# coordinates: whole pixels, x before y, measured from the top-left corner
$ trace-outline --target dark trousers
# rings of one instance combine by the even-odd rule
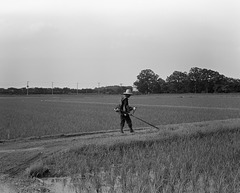
[[[120,117],[121,122],[120,123],[121,130],[123,133],[123,128],[125,124],[126,121],[130,129],[130,131],[133,131],[132,126],[132,122],[130,117],[129,114],[121,114]]]

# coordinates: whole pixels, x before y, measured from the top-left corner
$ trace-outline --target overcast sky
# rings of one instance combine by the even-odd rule
[[[98,86],[117,85],[132,85],[140,71],[146,69],[151,69],[164,80],[175,71],[189,72],[191,67],[197,67],[215,70],[229,77],[240,78],[240,0],[234,0],[56,0],[0,0],[0,87],[25,87],[29,80],[29,87],[50,87],[53,81],[55,87],[76,87],[78,82],[79,88],[93,88]]]

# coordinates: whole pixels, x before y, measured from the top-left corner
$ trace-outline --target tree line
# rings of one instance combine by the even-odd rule
[[[192,67],[188,73],[187,72],[175,71],[169,76],[164,80],[160,78],[158,74],[154,73],[151,69],[146,69],[141,71],[137,77],[137,80],[133,83],[137,90],[136,92],[143,94],[160,93],[229,93],[240,92],[240,79],[236,79],[227,77],[219,73],[219,72],[204,68]],[[6,89],[0,87],[0,94],[5,94],[12,95],[19,94],[17,95],[34,94],[81,94],[85,93],[100,94],[121,94],[127,89],[133,87],[129,86],[120,86],[116,85],[114,86],[110,86],[102,87],[91,89],[92,88],[82,89],[72,89],[67,87],[61,88],[56,87],[54,88],[38,88],[40,87],[30,88],[26,87],[20,88],[13,88],[13,87]]]
[[[115,85],[117,86],[110,86],[102,87],[91,89],[92,88],[78,89],[72,89],[67,87],[61,88],[56,87],[52,88],[38,88],[40,87],[29,88],[25,87],[21,88],[17,88],[11,87],[6,89],[2,88],[0,88],[0,94],[12,95],[16,95],[37,94],[66,94],[70,95],[83,94],[122,94],[126,89],[131,88],[133,87],[129,86],[121,86]]]
[[[236,79],[227,77],[219,73],[219,72],[204,68],[192,67],[188,73],[187,72],[175,71],[169,76],[164,80],[155,73],[150,69],[146,69],[141,71],[137,77],[137,81],[134,82],[134,84],[137,88],[139,92],[144,94],[151,93],[225,93],[240,92],[240,79]]]
[[[35,94],[66,94],[83,93],[92,93],[95,91],[92,89],[81,89],[77,91],[77,89],[71,89],[67,87],[61,88],[56,87],[52,88],[45,88],[39,87],[30,88],[22,87],[24,88],[19,88],[9,87],[11,88],[3,89],[5,88],[0,88],[0,94],[17,95]]]

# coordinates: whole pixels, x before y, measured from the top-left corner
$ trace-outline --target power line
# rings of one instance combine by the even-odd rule
[[[52,88],[50,89],[59,88],[65,88],[76,89],[78,93],[79,91],[79,89],[88,88],[92,89],[96,88],[100,90],[100,86],[102,86],[100,82],[97,82],[97,87],[96,85],[95,87],[93,82],[88,83],[92,86],[87,86],[82,85],[83,83],[82,83],[80,84],[78,81],[74,82],[67,82],[49,81],[44,81],[40,82],[38,81],[26,80],[25,82],[21,81],[17,82],[16,81],[12,82],[0,82],[0,88],[8,89],[9,88],[22,88],[22,89],[26,88],[28,92],[30,88]],[[86,84],[84,83],[85,85],[89,85],[87,84]],[[122,86],[122,83],[121,84]]]

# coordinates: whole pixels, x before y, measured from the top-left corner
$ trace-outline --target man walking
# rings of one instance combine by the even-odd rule
[[[119,106],[120,110],[119,108],[120,114],[120,130],[122,134],[123,132],[123,128],[125,124],[125,122],[127,122],[129,129],[130,127],[130,132],[132,133],[135,131],[132,128],[132,123],[129,113],[133,110],[134,110],[135,107],[133,107],[129,106],[128,100],[132,94],[131,90],[129,89],[127,89],[126,92],[123,93],[123,97],[121,98],[121,102]]]

